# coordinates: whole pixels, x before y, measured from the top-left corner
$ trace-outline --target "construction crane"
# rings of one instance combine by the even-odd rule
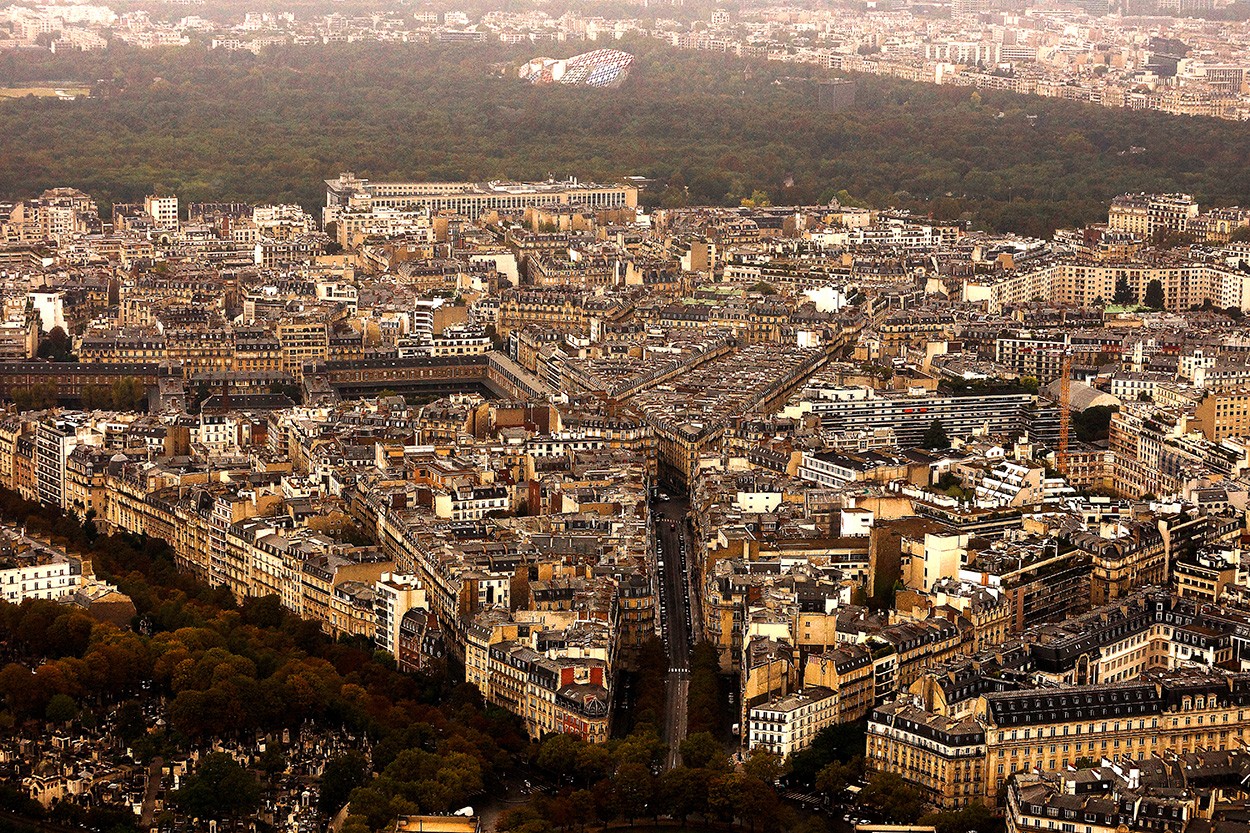
[[[1060,409],[1059,421],[1059,445],[1057,459],[1057,466],[1060,473],[1066,478],[1069,473],[1069,441],[1071,417],[1070,413],[1071,401],[1071,371],[1072,357],[1070,349],[1063,352],[1061,364],[1059,405]]]

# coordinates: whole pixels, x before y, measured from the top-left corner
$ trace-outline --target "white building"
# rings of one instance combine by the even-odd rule
[[[40,318],[42,332],[47,333],[58,327],[64,331],[68,332],[64,315],[64,293],[60,291],[33,291],[28,293],[28,297]]]
[[[450,490],[436,494],[434,498],[434,512],[437,517],[457,521],[469,521],[480,520],[492,512],[508,512],[511,507],[510,495],[507,488],[501,487],[479,487]]]
[[[400,623],[406,613],[416,608],[428,609],[427,595],[417,576],[384,572],[375,586],[375,611],[377,619],[375,641],[376,646],[396,658],[399,654]]]
[[[35,442],[35,483],[39,501],[46,505],[68,508],[65,499],[66,465],[70,455],[79,445],[99,445],[102,438],[91,431],[88,425],[79,421],[81,415],[68,415],[37,423]]]
[[[810,745],[816,734],[836,721],[838,714],[838,694],[827,688],[815,686],[798,693],[772,700],[754,707],[749,711],[748,750],[762,748],[773,752],[785,759]]]
[[[174,229],[178,228],[179,214],[178,197],[161,197],[150,195],[145,198],[144,204],[145,212],[152,217],[159,228]]]
[[[28,599],[44,599],[57,600],[70,596],[78,589],[81,578],[81,568],[78,562],[73,562],[61,554],[43,550],[33,550],[14,556],[0,557],[0,598],[9,603],[16,604]]]

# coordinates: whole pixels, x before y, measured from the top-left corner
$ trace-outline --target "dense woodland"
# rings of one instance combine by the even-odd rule
[[[737,204],[759,190],[775,203],[811,203],[844,192],[873,206],[903,206],[944,218],[966,217],[982,227],[1036,234],[1104,217],[1108,198],[1127,191],[1189,191],[1206,204],[1250,203],[1250,131],[1240,124],[1099,107],[1019,95],[860,77],[855,107],[839,114],[817,110],[813,85],[793,76],[822,72],[813,67],[676,51],[650,40],[620,42],[640,58],[627,83],[615,91],[527,86],[511,70],[537,48],[355,44],[272,50],[257,56],[195,47],[146,51],[115,47],[95,54],[0,54],[0,77],[13,83],[85,81],[93,86],[93,98],[74,102],[29,98],[0,103],[0,200],[30,196],[49,186],[70,185],[89,191],[103,203],[138,199],[155,189],[177,192],[183,200],[297,201],[311,208],[323,203],[321,180],[347,169],[371,178],[529,179],[571,175],[590,180],[638,173],[658,182],[643,198],[651,204]]]

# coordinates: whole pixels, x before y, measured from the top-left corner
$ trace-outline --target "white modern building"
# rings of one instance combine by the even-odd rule
[[[374,587],[375,592],[374,605],[377,619],[375,637],[377,647],[395,657],[399,657],[400,623],[405,615],[415,608],[428,609],[426,593],[419,579],[413,575],[390,573],[384,573]]]

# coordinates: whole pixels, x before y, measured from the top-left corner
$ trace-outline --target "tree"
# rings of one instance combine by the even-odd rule
[[[626,819],[632,823],[637,816],[651,813],[654,795],[653,776],[647,767],[638,763],[625,763],[620,766],[614,780],[619,806]]]
[[[665,772],[661,777],[658,787],[659,801],[664,810],[684,824],[689,814],[706,812],[709,775],[706,770],[681,766]]]
[[[656,765],[660,762],[667,751],[667,747],[654,731],[648,728],[640,731],[636,731],[617,745],[614,751],[618,764],[635,763],[648,768]]]
[[[563,781],[576,771],[578,755],[585,743],[579,736],[563,733],[549,735],[543,740],[536,762],[541,767],[552,773],[558,779]]]
[[[743,768],[747,775],[769,785],[776,784],[783,772],[783,762],[778,754],[762,747],[757,747],[751,754],[744,763]]]
[[[816,790],[830,801],[834,801],[838,799],[849,785],[862,773],[862,764],[858,766],[854,763],[846,763],[839,761],[833,761],[822,768],[816,775],[815,784]]]
[[[208,819],[235,818],[255,811],[259,804],[261,796],[260,786],[255,776],[240,765],[228,753],[212,753],[203,757],[197,770],[185,779],[182,786],[174,793],[173,800],[178,808],[193,818]]]
[[[112,721],[113,730],[128,746],[147,733],[147,723],[140,703],[136,700],[127,700],[120,705],[114,715]]]
[[[325,766],[321,780],[318,808],[323,815],[332,816],[346,804],[353,790],[365,783],[368,773],[368,763],[364,755],[354,750],[331,759]]]
[[[680,751],[684,767],[694,768],[723,767],[728,759],[723,746],[708,732],[700,732],[688,736],[680,743]]]
[[[576,820],[580,830],[584,830],[587,823],[593,822],[596,816],[597,804],[595,795],[588,789],[576,790],[568,796],[571,817]]]
[[[70,338],[63,328],[57,326],[47,333],[45,337],[40,340],[37,350],[37,356],[57,362],[70,362],[75,360],[72,350],[72,343]]]
[[[45,713],[46,718],[51,722],[59,724],[66,724],[77,718],[79,711],[78,705],[71,696],[61,693],[57,693],[50,698]]]
[[[775,822],[779,803],[776,792],[770,784],[748,774],[735,776],[731,786],[734,812],[740,819],[748,823],[754,832],[760,824],[770,828],[769,820]]]
[[[714,734],[721,729],[721,701],[718,652],[715,647],[706,641],[695,645],[691,661],[691,675],[688,692],[688,731],[692,733],[709,732]]]
[[[950,440],[944,427],[939,419],[934,419],[926,430],[923,436],[920,444],[922,448],[934,450],[950,448]]]
[[[1113,406],[1095,406],[1072,414],[1072,424],[1077,440],[1083,442],[1094,442],[1106,440],[1109,434],[1109,425],[1113,414],[1119,409]]]
[[[865,747],[866,721],[835,724],[819,731],[809,746],[792,756],[790,777],[792,781],[808,786],[814,785],[819,772],[826,766],[834,761],[850,765],[857,778],[862,771],[862,754]],[[885,578],[878,580],[879,585],[893,586],[893,579]]]
[[[610,775],[615,765],[615,761],[607,748],[600,744],[584,744],[577,754],[575,774],[579,782],[586,785],[592,784]]]
[[[1113,299],[1114,304],[1120,306],[1126,306],[1134,304],[1137,299],[1126,274],[1121,274],[1116,278]]]
[[[874,774],[859,795],[861,802],[875,809],[889,819],[902,824],[913,824],[925,810],[925,800],[919,790],[894,773],[879,773]]]
[[[1161,281],[1157,279],[1153,279],[1147,285],[1145,293],[1144,302],[1147,307],[1156,310],[1161,310],[1164,306],[1164,293]]]
[[[768,196],[764,191],[756,189],[749,198],[742,198],[741,205],[745,207],[766,207],[771,206],[771,202]]]
[[[278,773],[284,771],[288,764],[287,756],[276,743],[269,743],[257,761],[258,768],[271,778]],[[324,780],[322,781],[322,793],[324,796]]]
[[[935,826],[937,833],[989,833],[1001,829],[1001,823],[988,808],[980,804],[972,804],[958,811],[935,812],[927,814],[920,819],[920,824]]]

